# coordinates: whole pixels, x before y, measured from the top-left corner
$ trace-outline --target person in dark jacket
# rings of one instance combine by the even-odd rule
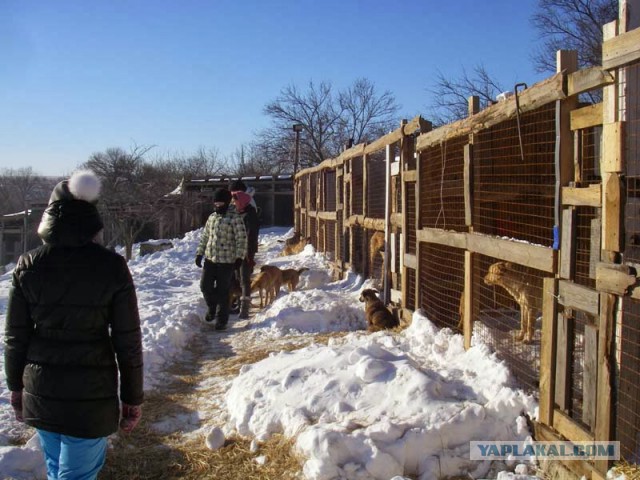
[[[129,433],[140,420],[143,397],[143,361],[140,323],[134,284],[124,258],[96,243],[103,227],[96,205],[100,187],[99,179],[91,171],[80,171],[54,188],[38,229],[43,245],[22,255],[14,269],[7,312],[4,349],[6,378],[16,418],[36,428],[44,451],[49,479],[68,478],[94,479],[104,464],[108,436],[120,428]]]
[[[231,191],[236,211],[242,216],[247,234],[247,254],[242,263],[239,269],[239,279],[242,290],[242,296],[240,304],[239,319],[248,319],[251,301],[251,291],[250,287],[251,277],[255,264],[255,258],[258,248],[259,225],[258,214],[253,201],[253,197],[247,193],[247,187],[242,180],[236,180],[231,185]]]
[[[230,191],[225,188],[219,188],[214,193],[214,211],[208,218],[197,249],[195,262],[198,267],[203,269],[200,283],[200,287],[208,309],[205,319],[208,323],[215,320],[215,329],[220,330],[226,329],[229,317],[229,296],[234,268],[239,267],[246,255],[247,247],[246,233],[243,221],[233,208],[229,208],[232,197]]]

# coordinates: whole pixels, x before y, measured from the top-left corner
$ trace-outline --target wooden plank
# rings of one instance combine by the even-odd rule
[[[349,227],[357,226],[361,226],[368,229],[379,230],[384,230],[384,219],[377,219],[366,217],[363,215],[351,215],[345,220],[345,225]]]
[[[617,121],[618,101],[618,87],[617,80],[618,78],[617,71],[612,71],[611,73],[613,77],[614,81],[603,88],[603,123],[611,123]],[[603,25],[603,37],[605,41],[613,38],[617,35],[618,29],[618,22],[616,20]]]
[[[603,124],[603,148],[601,162],[601,172],[623,172],[623,155],[624,141],[623,136],[624,122],[615,122]]]
[[[568,411],[570,407],[571,383],[571,375],[570,368],[571,356],[573,345],[573,321],[566,315],[558,313],[557,317],[556,344],[555,394],[554,394],[555,404],[563,411]],[[554,420],[558,410],[554,410]]]
[[[392,226],[402,228],[403,224],[403,214],[399,213],[392,213],[390,217],[390,221]]]
[[[467,236],[467,249],[471,251],[496,258],[501,260],[510,261],[525,266],[546,272],[553,273],[555,266],[555,257],[552,248],[520,242],[470,232]]]
[[[317,218],[327,221],[336,221],[337,219],[337,213],[335,212],[323,211],[317,213]]]
[[[465,218],[465,223],[468,227],[472,225],[473,199],[473,182],[472,149],[472,145],[466,144],[464,147],[464,196]]]
[[[473,328],[473,278],[474,256],[473,252],[465,251],[465,268],[464,277],[463,304],[464,306],[462,314],[464,342],[465,349],[469,349],[471,346],[471,340]]]
[[[594,279],[596,278],[596,267],[601,258],[601,218],[595,218],[591,220],[590,233],[590,237],[589,278]]]
[[[597,316],[599,313],[599,296],[597,292],[589,288],[564,280],[560,280],[558,287],[558,302],[567,308],[582,310],[581,311]]]
[[[627,265],[613,264],[609,263],[599,262],[596,267],[596,289],[602,292],[610,293],[622,296],[627,295],[632,287],[637,283],[637,279],[631,268]]]
[[[567,77],[567,95],[572,96],[611,84],[615,82],[615,77],[606,70],[598,66],[595,66],[570,73]]]
[[[602,188],[600,184],[593,184],[586,187],[562,187],[562,204],[565,206],[569,205],[576,206],[581,206],[600,207],[602,199]]]
[[[403,181],[406,182],[415,182],[417,178],[417,171],[415,170],[410,170],[403,172]]]
[[[413,254],[405,253],[404,256],[404,265],[408,268],[414,269],[414,271],[417,267],[417,256]]]
[[[573,149],[574,143],[571,128],[571,124],[570,113],[577,108],[578,102],[578,98],[575,96],[556,101],[556,165],[557,173],[556,182],[560,181],[556,185],[556,199],[560,197],[560,187],[568,185],[570,181],[574,180],[573,176],[574,172],[573,163],[574,154]],[[574,50],[559,50],[556,54],[556,69],[558,73],[564,71],[570,73],[575,72],[578,68],[578,63],[577,52]]]
[[[539,422],[534,422],[534,432],[535,440],[540,441],[549,441],[551,442],[564,441],[565,439],[561,437],[547,426]],[[565,460],[561,463],[568,468],[578,476],[578,478],[582,477],[589,478],[593,470],[592,465],[588,462],[580,460]],[[559,480],[567,480],[567,476],[553,477]]]
[[[591,442],[595,439],[592,434],[580,426],[568,416],[562,412],[556,411],[554,415],[554,428],[562,435],[570,441],[579,442]]]
[[[612,421],[612,387],[614,375],[612,370],[614,363],[612,362],[613,334],[615,322],[615,310],[616,296],[602,293],[600,297],[599,331],[598,346],[598,363],[596,421],[594,438],[599,441],[607,441],[612,439],[613,426]],[[610,468],[610,462],[606,460],[597,460],[594,465],[599,472],[604,473]]]
[[[539,402],[539,421],[547,425],[552,426],[554,406],[555,385],[556,351],[557,307],[556,294],[557,296],[557,280],[551,277],[543,278],[543,295],[542,318],[540,363]]]
[[[622,220],[621,216],[622,184],[619,173],[603,173],[603,191],[602,214],[602,250],[617,252],[621,252],[621,238]]]
[[[465,249],[467,246],[467,234],[459,232],[449,231],[431,228],[424,228],[417,231],[417,241],[420,242],[432,243],[449,246],[451,247]]]
[[[606,69],[611,69],[631,63],[640,59],[640,27],[631,31],[623,33],[613,38],[604,41],[602,48],[602,66]]]
[[[589,426],[592,431],[595,429],[597,382],[598,348],[598,328],[594,325],[585,325],[584,344],[584,358],[583,381],[583,403],[582,422]]]
[[[421,151],[433,145],[438,144],[452,138],[470,134],[487,128],[514,117],[516,113],[515,97],[506,101],[495,104],[472,116],[441,127],[419,136],[416,145],[416,150]],[[564,73],[558,73],[553,76],[538,83],[519,93],[519,103],[521,114],[538,108],[548,103],[567,97],[563,89]]]
[[[575,257],[576,233],[576,212],[574,207],[569,207],[562,210],[562,226],[561,235],[560,260],[559,277],[565,279],[573,279],[575,271],[576,258]]]
[[[570,112],[571,126],[571,130],[576,130],[583,129],[603,124],[602,116],[603,112],[603,105],[602,102],[577,109]]]

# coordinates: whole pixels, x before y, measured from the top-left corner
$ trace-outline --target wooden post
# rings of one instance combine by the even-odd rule
[[[575,256],[576,232],[576,209],[571,206],[562,210],[562,227],[560,255],[559,278],[571,280],[574,278],[576,261]]]
[[[565,308],[563,313],[557,315],[557,331],[556,354],[555,391],[555,402],[558,406],[560,410],[566,413],[570,409],[571,391],[571,364],[573,345],[573,325],[572,310]]]
[[[464,302],[463,323],[464,345],[465,349],[469,349],[471,346],[471,340],[473,328],[473,281],[474,253],[469,251],[465,251],[465,273],[464,277],[463,302]]]
[[[555,370],[556,348],[557,318],[557,295],[558,287],[556,278],[544,278],[543,282],[542,333],[541,339],[540,368],[540,380],[539,389],[540,393],[539,414],[540,422],[549,426],[553,426],[553,416],[555,393]]]
[[[406,242],[408,237],[408,229],[415,229],[415,225],[408,225],[407,200],[407,190],[405,180],[405,170],[409,164],[410,158],[413,154],[413,142],[412,137],[404,135],[401,140],[400,147],[400,179],[401,191],[402,213],[402,234],[400,243],[401,273],[402,307],[414,307],[408,305],[408,283],[407,279],[408,273],[407,268],[404,263],[404,257],[407,252]]]
[[[596,409],[598,350],[598,329],[596,325],[585,324],[584,343],[584,358],[583,381],[583,403],[582,422],[589,426],[591,431],[595,430]]]
[[[386,155],[385,162],[385,215],[384,222],[385,226],[384,237],[384,243],[385,247],[384,251],[382,268],[383,270],[383,295],[382,299],[385,304],[389,304],[389,274],[390,250],[391,220],[391,189],[392,185],[391,168],[391,164],[393,160],[393,145],[386,145],[385,154]],[[373,263],[373,259],[369,259],[371,265]]]
[[[472,144],[468,144],[464,146],[464,196],[465,218],[465,224],[470,227],[472,227],[473,206],[473,176],[472,153]]]

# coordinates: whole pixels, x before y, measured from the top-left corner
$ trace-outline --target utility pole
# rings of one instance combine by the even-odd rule
[[[292,128],[296,135],[295,140],[295,149],[294,166],[294,170],[293,174],[294,178],[297,173],[299,165],[299,151],[300,133],[303,129],[304,125],[299,123],[295,123]]]

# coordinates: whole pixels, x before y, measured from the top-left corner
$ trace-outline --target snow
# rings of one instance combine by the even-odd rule
[[[292,236],[289,228],[274,228],[261,231],[258,263],[277,265],[283,268],[308,268],[294,293],[283,288],[275,302],[252,318],[247,328],[229,333],[238,344],[267,339],[308,338],[322,332],[349,332],[343,337],[331,338],[327,344],[309,342],[299,350],[277,352],[254,364],[243,366],[238,376],[225,384],[226,396],[209,400],[220,404],[225,414],[213,419],[205,410],[157,421],[152,427],[159,432],[180,431],[199,436],[210,449],[218,448],[230,434],[239,434],[262,441],[277,432],[296,437],[296,449],[305,457],[304,477],[319,480],[338,478],[359,479],[437,478],[468,473],[474,478],[485,478],[524,479],[533,468],[503,464],[502,472],[485,462],[469,461],[469,442],[473,440],[527,440],[529,435],[523,413],[534,415],[536,402],[517,387],[506,366],[483,344],[464,350],[462,337],[447,329],[437,329],[420,311],[414,314],[411,325],[400,333],[380,332],[368,335],[359,292],[371,284],[353,273],[335,282],[325,257],[308,245],[298,256],[278,257],[282,244],[277,241]],[[199,288],[200,271],[194,264],[194,254],[201,230],[187,233],[183,239],[171,239],[171,249],[132,259],[129,264],[137,289],[142,324],[146,389],[155,389],[163,379],[163,374],[195,337],[211,330],[202,320],[206,309]],[[11,446],[30,436],[34,431],[14,421],[2,366],[0,374],[0,478],[45,478],[44,464],[36,436],[23,446]],[[0,340],[3,336],[11,274],[0,275]],[[266,460],[256,456],[258,464]]]

